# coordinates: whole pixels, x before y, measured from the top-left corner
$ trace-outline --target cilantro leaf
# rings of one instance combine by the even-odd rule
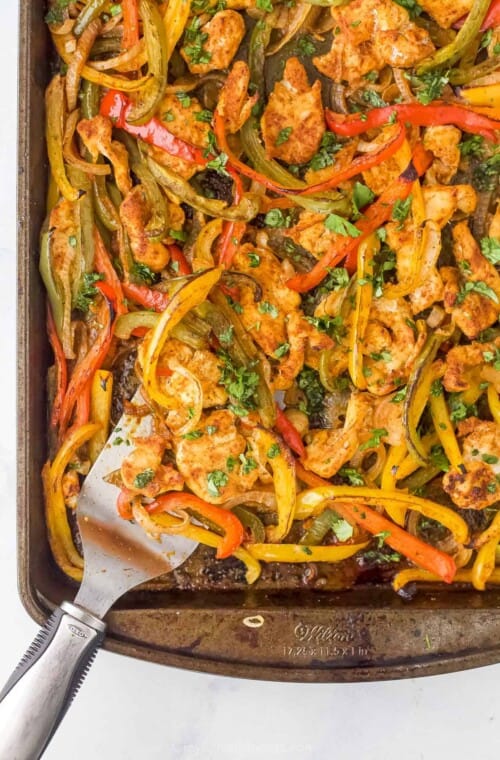
[[[324,222],[326,229],[340,235],[354,238],[361,235],[361,231],[356,228],[352,223],[337,214],[331,213],[326,218]]]

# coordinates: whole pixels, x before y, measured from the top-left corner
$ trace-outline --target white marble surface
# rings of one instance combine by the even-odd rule
[[[305,685],[250,682],[183,672],[101,653],[80,693],[46,755],[47,760],[137,760],[250,760],[261,759],[314,760],[333,756],[338,760],[442,760],[468,758],[491,760],[498,757],[500,701],[500,665],[447,676],[388,683],[352,685]],[[15,570],[15,340],[15,192],[16,84],[15,77],[17,4],[2,0],[2,22],[0,26],[0,69],[3,73],[0,103],[0,320],[1,394],[0,419],[0,587],[2,607],[0,642],[0,682],[4,681],[36,630],[17,598]]]

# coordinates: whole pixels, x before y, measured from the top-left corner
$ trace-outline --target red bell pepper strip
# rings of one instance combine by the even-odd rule
[[[94,265],[97,271],[104,276],[105,280],[99,284],[103,286],[105,282],[108,287],[104,294],[112,301],[117,317],[128,312],[126,306],[121,282],[112,264],[101,236],[96,226],[94,229]],[[101,292],[105,292],[101,286]]]
[[[127,122],[127,116],[132,106],[131,100],[123,93],[115,90],[109,90],[100,102],[100,113],[110,118],[116,127],[121,128],[130,134],[141,139],[151,145],[164,150],[171,155],[201,166],[205,166],[209,158],[205,158],[202,150],[173,135],[156,116],[143,125],[132,125]]]
[[[328,273],[328,269],[335,266],[346,258],[345,266],[352,275],[356,268],[357,251],[359,244],[382,225],[390,219],[396,201],[406,199],[410,194],[413,183],[429,164],[431,159],[426,152],[419,147],[416,151],[409,166],[387,190],[382,193],[378,200],[367,208],[362,217],[355,225],[361,234],[356,237],[348,237],[339,242],[334,243],[322,258],[309,272],[296,275],[287,282],[288,287],[298,292],[306,292],[317,286]]]
[[[305,455],[305,448],[300,434],[292,423],[281,409],[280,407],[276,406],[276,422],[275,427],[291,450],[301,457]]]
[[[54,354],[56,368],[57,382],[56,394],[53,403],[50,424],[54,429],[57,426],[67,385],[67,364],[61,342],[58,335],[50,306],[47,304],[47,328],[49,340]]]
[[[126,298],[131,300],[147,309],[152,309],[157,312],[164,311],[170,299],[167,294],[157,290],[154,290],[144,285],[139,285],[123,282],[122,287],[123,291]]]
[[[132,330],[131,335],[134,337],[142,338],[146,335],[150,328],[144,327],[137,327]]]
[[[309,186],[305,189],[297,191],[293,190],[287,191],[294,194],[302,196],[325,191],[337,186],[341,183],[369,169],[382,163],[392,157],[403,144],[405,137],[405,129],[403,124],[399,124],[399,128],[396,134],[386,143],[382,145],[379,149],[369,153],[366,153],[351,161],[349,165],[342,170],[336,172],[328,179],[323,182]]]
[[[96,370],[100,368],[109,350],[113,336],[114,311],[110,302],[104,297],[98,321],[103,326],[87,354],[81,360],[76,366],[70,381],[61,407],[60,420],[60,430],[63,435],[66,431],[77,400],[84,391]]]
[[[246,229],[246,224],[243,222],[225,221],[218,245],[218,262],[219,266],[225,269],[229,269],[239,246]],[[235,187],[234,192],[234,203],[236,204],[241,200],[243,193],[243,188],[241,179],[234,169],[229,168],[229,172],[233,179]]]
[[[74,427],[76,428],[88,423],[90,415],[90,406],[91,384],[90,380],[82,389],[78,396],[75,406],[76,411],[74,421]]]
[[[125,51],[129,50],[139,42],[139,17],[137,0],[122,0],[123,26],[122,49]]]
[[[194,495],[183,492],[170,492],[159,497],[146,507],[149,513],[154,514],[177,509],[190,509],[202,517],[217,525],[224,531],[224,535],[216,553],[216,559],[223,559],[231,555],[241,544],[244,538],[244,528],[239,519],[229,510],[210,504]]]
[[[134,493],[126,488],[122,488],[119,493],[116,504],[118,513],[121,518],[127,520],[133,520],[132,501],[134,497]]]
[[[177,271],[178,275],[187,275],[192,274],[192,268],[184,255],[184,254],[180,247],[174,244],[170,244],[168,248],[170,255],[171,261],[178,264]]]
[[[330,130],[338,135],[350,137],[364,133],[368,130],[386,125],[393,119],[418,126],[428,126],[454,124],[462,130],[474,134],[478,134],[495,143],[500,139],[494,132],[500,129],[500,123],[464,106],[455,104],[451,105],[440,101],[435,101],[427,105],[416,103],[402,103],[372,109],[364,114],[353,114],[347,115],[337,114],[327,109],[325,113],[326,121]]]
[[[437,575],[447,583],[451,583],[457,570],[454,560],[451,556],[433,547],[399,527],[390,520],[364,504],[356,505],[335,500],[331,506],[339,515],[351,523],[355,523],[373,535],[384,533],[386,543],[399,553],[406,557],[419,566]],[[323,486],[332,486],[330,482],[306,470],[300,462],[296,462],[296,474],[304,482],[314,487]]]
[[[492,1],[481,26],[479,31],[484,32],[489,29],[494,29],[500,25],[500,0],[492,0]],[[453,24],[453,29],[460,29],[463,25],[468,15],[466,15]]]

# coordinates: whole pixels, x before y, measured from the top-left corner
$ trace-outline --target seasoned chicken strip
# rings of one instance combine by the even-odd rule
[[[458,146],[461,139],[461,134],[460,130],[453,126],[432,126],[425,129],[423,143],[424,147],[433,153],[434,159],[432,164],[425,174],[425,180],[427,184],[449,184],[457,172],[461,156]]]
[[[495,368],[495,364],[500,358],[500,336],[492,342],[479,343],[475,341],[467,345],[460,345],[452,347],[446,355],[445,364],[445,373],[443,377],[443,385],[448,392],[461,392],[467,390],[471,384],[483,381],[493,383],[498,391],[500,388],[500,371]]]
[[[198,429],[203,434],[199,437],[179,438],[175,440],[176,456],[177,465],[189,488],[199,497],[211,503],[219,504],[236,495],[250,489],[258,478],[258,469],[257,464],[251,455],[247,453],[247,440],[238,431],[236,424],[237,417],[228,410],[219,410],[203,416]]]
[[[141,185],[136,185],[127,195],[120,206],[120,218],[129,238],[130,244],[134,258],[147,266],[154,272],[160,272],[168,263],[170,256],[168,249],[161,242],[154,242],[148,238],[145,228],[151,217],[151,210],[148,204],[146,194]]]
[[[277,82],[270,96],[261,121],[262,132],[267,154],[270,158],[278,158],[289,163],[304,163],[310,160],[318,150],[325,130],[324,116],[321,95],[321,85],[318,79],[311,88],[304,67],[297,58],[289,58],[286,63],[282,80]]]
[[[153,435],[146,438],[136,438],[134,442],[136,446],[127,457],[123,460],[120,471],[124,486],[136,494],[141,494],[149,498],[154,498],[161,493],[173,490],[182,490],[184,483],[182,476],[171,464],[165,465],[161,463],[165,448],[165,441],[161,436]]]
[[[337,82],[346,81],[353,87],[361,84],[363,75],[371,71],[380,71],[385,64],[407,69],[434,52],[434,46],[427,32],[410,21],[408,12],[402,7],[391,0],[354,0],[344,6],[332,9],[333,25],[333,37],[331,50],[324,55],[313,58],[313,62],[320,72]]]
[[[236,61],[233,66],[220,92],[218,104],[218,111],[224,116],[227,131],[232,134],[236,132],[240,129],[250,116],[252,108],[258,100],[258,95],[256,92],[251,98],[248,94],[248,89],[250,81],[250,72],[247,64],[243,61]]]
[[[422,0],[419,4],[431,17],[435,19],[440,26],[445,29],[450,28],[455,21],[468,14],[471,9],[473,4],[473,0]]]
[[[112,139],[112,124],[111,120],[100,114],[90,119],[81,119],[77,126],[77,132],[95,162],[101,153],[112,163],[116,184],[124,197],[130,190],[132,186],[129,170],[128,154],[124,145],[118,141]]]
[[[199,58],[196,54],[198,46],[191,46],[189,42],[185,43],[180,52],[187,64],[191,73],[196,74],[205,74],[214,70],[227,69],[234,57],[245,34],[245,26],[242,16],[235,10],[223,10],[218,12],[206,23],[201,27],[200,32],[203,39],[202,48],[203,62],[197,62]]]
[[[458,435],[465,436],[462,443],[463,459],[466,469],[466,473],[461,473],[452,470],[443,476],[443,487],[457,506],[463,509],[483,509],[500,500],[500,487],[497,477],[500,473],[500,426],[493,422],[484,421],[471,417],[458,424]]]

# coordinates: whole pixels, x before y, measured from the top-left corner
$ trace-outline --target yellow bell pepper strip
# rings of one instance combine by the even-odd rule
[[[392,446],[390,448],[382,474],[381,487],[382,491],[391,491],[396,489],[397,476],[399,467],[405,458],[407,453],[407,446],[405,440],[401,444]],[[401,526],[405,524],[406,509],[398,506],[390,505],[387,502],[385,509],[390,518],[397,524]]]
[[[366,389],[366,379],[363,373],[363,350],[364,338],[368,322],[373,293],[373,260],[375,255],[380,249],[380,242],[376,235],[372,234],[359,245],[357,255],[357,282],[355,306],[349,334],[349,374],[354,385],[361,390]]]
[[[401,571],[395,575],[392,584],[393,590],[397,592],[403,588],[408,584],[414,582],[426,582],[433,583],[443,581],[440,577],[431,572],[417,568],[412,568]],[[472,583],[472,569],[458,569],[453,579],[452,583]],[[495,568],[489,577],[487,582],[493,585],[500,585],[500,568]]]
[[[494,420],[498,424],[500,424],[500,402],[499,395],[496,389],[493,384],[489,384],[487,391],[487,396],[489,408]]]
[[[230,511],[209,503],[192,494],[184,492],[171,492],[157,497],[154,501],[146,506],[146,510],[151,515],[178,509],[188,510],[199,516],[206,518],[220,528],[224,533],[220,543],[217,548],[216,559],[222,559],[228,557],[242,544],[244,537],[244,529],[239,519]]]
[[[369,130],[384,126],[395,114],[397,119],[416,126],[428,126],[453,124],[463,131],[473,134],[478,134],[493,142],[497,141],[495,133],[500,127],[495,117],[489,118],[462,104],[455,104],[451,105],[441,101],[434,101],[427,105],[416,103],[395,104],[378,108],[373,108],[365,114],[350,114],[346,116],[326,110],[325,116],[329,129],[340,136],[351,137],[362,134]]]
[[[223,541],[222,537],[204,528],[189,523],[183,527],[181,531],[177,530],[182,523],[182,520],[164,512],[164,514],[151,514],[153,521],[167,532],[173,529],[176,535],[180,534],[194,541],[219,549]],[[247,583],[252,584],[260,577],[261,569],[259,562],[243,547],[239,547],[232,554],[246,565],[246,579]]]
[[[495,560],[496,550],[500,540],[500,535],[492,538],[481,546],[477,554],[472,567],[471,576],[471,580],[472,584],[476,590],[484,590],[487,583],[495,567]]]
[[[72,186],[69,181],[66,172],[63,155],[63,127],[65,115],[65,90],[64,79],[59,75],[55,75],[46,90],[45,102],[46,106],[46,139],[49,161],[52,175],[61,193],[66,200],[73,202],[80,198],[80,191]]]
[[[213,287],[220,280],[222,269],[212,269],[194,277],[190,280],[174,294],[161,315],[160,319],[148,338],[142,360],[143,381],[147,396],[161,405],[171,406],[171,398],[161,391],[157,378],[157,367],[159,358],[164,345],[173,327],[178,324],[189,311],[204,301]]]
[[[57,379],[57,387],[55,396],[52,405],[50,424],[52,428],[56,428],[58,424],[60,412],[67,385],[67,367],[66,358],[57,331],[50,306],[47,304],[47,330],[50,343],[54,354]]]
[[[99,429],[95,433],[89,442],[89,456],[92,464],[94,463],[104,447],[109,434],[111,408],[113,385],[113,374],[109,371],[99,369],[95,373],[91,383],[90,406],[90,418],[93,423],[99,425]]]
[[[88,385],[95,371],[100,368],[109,350],[113,336],[114,311],[107,298],[103,298],[98,314],[98,320],[102,327],[93,344],[88,352],[75,367],[66,392],[61,409],[60,422],[60,434],[63,435],[69,425],[76,402],[79,396]]]
[[[500,510],[495,515],[489,526],[478,536],[475,537],[472,542],[472,547],[477,550],[481,548],[485,544],[494,539],[500,539]]]
[[[450,67],[463,55],[467,48],[479,32],[487,14],[491,0],[474,0],[472,7],[463,25],[452,42],[436,51],[431,57],[423,61],[417,68],[417,73],[419,76],[436,68],[445,66]]]
[[[357,500],[349,500],[339,495],[339,502],[333,494],[337,487],[329,486],[299,495],[299,501],[302,497],[310,500],[313,493],[313,499],[320,498],[319,505],[329,501],[333,503],[334,510],[352,524],[356,523],[373,535],[383,533],[385,542],[395,550],[419,566],[437,574],[447,583],[451,582],[456,572],[456,566],[452,557],[438,550],[416,537],[407,532],[376,511],[365,505],[368,499],[361,497]],[[352,488],[349,490],[372,491],[376,489]]]
[[[93,20],[99,16],[107,2],[107,0],[89,0],[78,16],[73,27],[73,33],[78,37],[80,36]]]
[[[50,462],[46,462],[41,472],[45,498],[45,517],[47,528],[49,543],[53,556],[57,564],[64,573],[76,581],[81,582],[83,575],[83,571],[82,567],[74,565],[67,555],[61,534],[59,515],[54,508],[54,500],[50,497],[50,493],[52,486],[52,480],[50,474]],[[64,512],[64,518],[66,522],[66,529],[70,531],[66,515]],[[63,524],[63,530],[65,533],[64,522]],[[74,553],[76,550],[73,545]]]
[[[51,233],[45,229],[42,232],[40,242],[40,252],[39,269],[43,282],[45,286],[55,327],[59,339],[62,343],[64,318],[64,306],[63,297],[53,277],[51,265],[50,250],[50,245]]]
[[[177,44],[181,38],[190,14],[191,6],[189,0],[169,0],[163,19],[165,34],[165,54],[167,67]]]
[[[81,71],[82,78],[90,82],[105,88],[127,92],[134,92],[139,90],[145,86],[150,79],[150,74],[136,79],[131,79],[109,74],[96,70],[86,64]],[[52,34],[52,40],[61,59],[68,65],[71,61],[72,54],[66,51],[66,43],[73,38],[66,35]]]
[[[167,82],[167,47],[164,23],[159,10],[154,0],[138,0],[139,13],[142,19],[142,23],[148,63],[148,73],[152,76],[142,89],[135,94],[133,104],[127,119],[133,124],[142,124],[148,121],[154,114],[164,94],[164,90]]]
[[[89,423],[73,430],[64,441],[45,476],[45,483],[47,518],[49,529],[49,537],[52,545],[53,541],[57,541],[63,549],[69,563],[78,568],[83,568],[83,560],[74,545],[70,527],[67,518],[62,484],[63,476],[68,465],[80,447],[90,439],[99,430],[99,424]]]
[[[429,464],[428,454],[423,445],[417,429],[421,416],[429,399],[432,384],[437,376],[433,363],[439,348],[443,341],[449,337],[449,330],[437,330],[429,335],[410,375],[407,385],[407,390],[404,402],[402,419],[409,453],[414,459],[422,465]]]
[[[414,458],[410,453],[404,459],[398,468],[396,479],[399,481],[408,477],[421,467],[421,463]],[[435,432],[424,435],[421,439],[422,446],[427,456],[433,446],[440,442]]]
[[[260,462],[269,464],[272,470],[277,509],[278,521],[277,525],[269,526],[267,530],[268,541],[277,542],[284,538],[289,532],[293,522],[296,497],[295,461],[288,449],[277,435],[261,427],[253,429],[253,440],[258,449]]]
[[[500,84],[491,84],[487,85],[463,89],[462,88],[461,95],[468,103],[474,106],[482,106],[496,108],[500,108]]]
[[[246,546],[247,551],[257,560],[265,562],[277,562],[294,563],[321,562],[334,563],[342,561],[351,557],[368,546],[369,541],[364,543],[326,546],[307,546],[299,544],[284,544],[278,543],[250,544]]]
[[[321,511],[326,500],[333,501],[330,505],[343,516],[351,522],[355,513],[350,509],[348,518],[337,506],[341,501],[342,507],[346,504],[363,507],[367,504],[379,505],[385,508],[386,504],[402,507],[413,510],[440,523],[450,530],[457,542],[463,544],[468,540],[469,530],[466,522],[453,510],[426,499],[402,492],[397,490],[388,492],[373,488],[345,486],[333,486],[329,484],[324,486],[300,493],[297,498],[294,520],[302,520]],[[362,521],[356,518],[354,521],[361,525]]]
[[[456,437],[444,396],[443,392],[438,396],[431,394],[430,399],[430,408],[432,417],[436,432],[453,469],[460,470],[463,474],[466,470],[462,455]]]
[[[240,201],[234,205],[228,206],[226,202],[215,199],[210,199],[198,194],[192,186],[185,180],[165,167],[160,165],[151,158],[148,158],[148,165],[157,182],[184,202],[201,212],[214,217],[220,217],[227,220],[247,222],[253,219],[260,211],[259,197],[255,194],[249,193],[244,194]]]

